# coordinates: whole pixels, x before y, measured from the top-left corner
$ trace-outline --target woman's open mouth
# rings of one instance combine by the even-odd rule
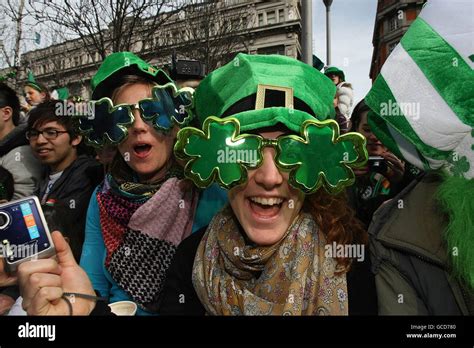
[[[248,200],[250,209],[252,213],[256,218],[263,219],[270,219],[276,217],[279,213],[283,205],[284,199],[279,197],[249,197]]]
[[[144,158],[148,156],[150,154],[152,146],[149,144],[144,143],[140,143],[133,146],[134,154],[136,157],[140,158]]]

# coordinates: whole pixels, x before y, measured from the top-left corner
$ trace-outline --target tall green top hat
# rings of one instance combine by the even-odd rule
[[[343,70],[340,69],[336,67],[332,66],[326,68],[324,73],[327,77],[328,76],[332,74],[336,75],[340,77],[342,81],[345,81],[345,76]]]
[[[108,95],[113,88],[118,85],[118,82],[121,77],[125,75],[138,75],[150,78],[158,83],[158,84],[163,85],[172,81],[165,72],[149,64],[131,52],[118,52],[107,56],[94,76],[91,81],[91,87],[93,91],[92,98],[93,100],[97,100]]]
[[[246,131],[275,125],[281,123],[294,132],[298,132],[301,126],[305,120],[316,118],[322,120],[334,117],[333,99],[336,91],[334,84],[325,76],[311,66],[291,58],[279,55],[256,55],[238,54],[231,62],[208,75],[200,84],[195,93],[195,110],[201,124],[208,116],[226,117],[231,115],[239,120],[242,131]]]

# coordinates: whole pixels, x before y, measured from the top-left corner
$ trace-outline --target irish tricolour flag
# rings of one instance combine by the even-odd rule
[[[444,166],[452,175],[472,179],[474,175],[474,0],[429,0],[402,39],[400,43],[389,56],[373,86],[365,100],[373,112],[369,114],[369,122],[381,141],[397,154],[422,169],[438,169]]]

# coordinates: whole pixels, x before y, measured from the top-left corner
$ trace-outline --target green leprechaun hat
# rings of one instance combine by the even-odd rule
[[[321,121],[334,117],[333,99],[336,92],[336,88],[330,79],[309,65],[291,58],[279,55],[249,55],[240,53],[231,62],[209,74],[200,84],[195,93],[194,101],[196,114],[201,124],[209,116],[225,117],[232,116],[240,121],[241,132],[275,125],[281,123],[294,132],[299,132],[301,126],[305,120],[317,119]]]
[[[25,85],[26,86],[28,86],[40,92],[43,92],[42,88],[38,85],[34,76],[34,75],[31,70],[29,72],[28,70],[27,81]]]
[[[324,74],[327,76],[331,75],[335,75],[340,77],[342,81],[345,81],[345,76],[344,71],[334,66],[330,66],[325,69]]]
[[[130,52],[118,52],[107,56],[92,79],[91,82],[91,87],[93,91],[92,100],[98,100],[103,97],[108,96],[111,91],[118,85],[120,78],[126,75],[137,75],[152,79],[161,85],[165,85],[166,83],[173,82],[169,76],[162,70],[151,65],[134,54]]]

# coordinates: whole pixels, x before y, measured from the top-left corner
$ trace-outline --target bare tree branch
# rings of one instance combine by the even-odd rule
[[[131,50],[136,51],[136,46],[141,41],[152,36],[156,32],[156,27],[162,25],[169,16],[162,15],[167,11],[178,8],[178,1],[172,2],[168,0],[107,0],[67,0],[63,1],[58,0],[47,2],[42,6],[34,8],[35,17],[40,21],[54,23],[62,27],[81,41],[85,50],[93,57],[97,51],[102,59],[112,52]],[[140,35],[136,36],[138,31]]]
[[[177,53],[192,58],[197,59],[206,64],[208,71],[211,71],[232,59],[236,53],[248,50],[248,40],[250,33],[250,26],[253,22],[252,14],[246,5],[229,9],[222,1],[192,0],[184,10],[185,18],[182,29],[181,35],[187,38],[186,45],[181,45],[181,48],[177,48]]]

